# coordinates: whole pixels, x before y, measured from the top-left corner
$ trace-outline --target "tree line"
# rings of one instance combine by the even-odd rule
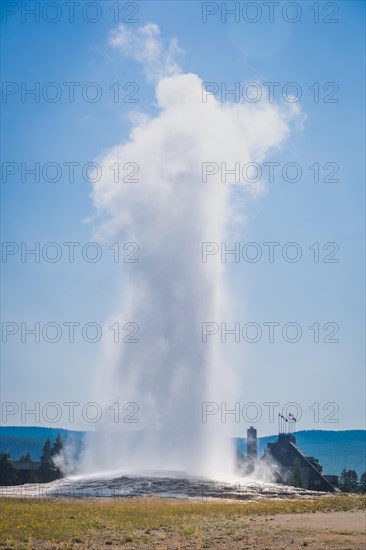
[[[344,468],[341,473],[339,480],[339,488],[344,492],[349,492],[353,493],[355,492],[366,493],[366,471],[361,476],[359,481],[357,473],[353,468],[348,470]]]
[[[14,465],[9,453],[0,452],[0,485],[19,485],[27,483],[43,483],[53,481],[62,477],[61,471],[55,464],[54,460],[56,456],[60,454],[64,446],[61,436],[58,435],[53,443],[49,438],[45,441],[40,459],[40,464],[38,468],[21,469],[17,469]],[[18,462],[28,463],[31,467],[33,463],[32,456],[28,453],[19,457]]]
[[[17,469],[14,465],[9,453],[0,452],[0,486],[13,485],[19,485],[27,483],[43,483],[53,481],[62,477],[62,473],[59,468],[55,465],[54,458],[61,453],[64,446],[61,436],[59,434],[53,443],[49,438],[45,441],[40,459],[40,466],[36,468],[22,469]],[[366,471],[361,475],[359,480],[357,473],[354,469],[348,469],[343,468],[339,480],[339,487],[342,492],[351,493],[366,493]],[[300,469],[295,467],[293,483],[296,486],[302,486]],[[33,462],[30,453],[28,453],[19,457],[19,462],[32,464]]]

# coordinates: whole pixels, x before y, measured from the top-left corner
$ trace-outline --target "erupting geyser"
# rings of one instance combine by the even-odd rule
[[[233,214],[231,195],[234,185],[222,182],[220,171],[206,182],[202,182],[202,163],[213,162],[231,167],[236,163],[262,162],[269,150],[281,144],[288,134],[291,114],[266,101],[255,103],[221,103],[210,94],[204,102],[202,80],[195,74],[181,74],[173,58],[178,48],[175,41],[165,48],[156,25],[150,24],[134,33],[121,26],[111,37],[111,45],[142,63],[148,78],[155,81],[158,112],[153,118],[137,115],[128,141],[108,151],[98,160],[102,168],[102,178],[93,185],[93,198],[96,209],[105,218],[100,231],[110,239],[139,244],[138,262],[128,266],[128,277],[121,280],[121,295],[113,319],[138,324],[137,343],[110,344],[101,368],[101,380],[96,400],[106,407],[119,403],[134,402],[140,407],[134,418],[139,423],[115,422],[112,414],[97,426],[97,435],[90,440],[83,458],[83,468],[92,471],[135,471],[140,469],[179,470],[211,476],[219,476],[232,471],[233,457],[228,426],[202,422],[202,403],[206,401],[235,403],[235,384],[231,362],[225,358],[225,349],[218,341],[202,343],[202,322],[225,319],[230,308],[230,293],[225,281],[224,263],[202,263],[202,242],[222,243],[239,220],[237,211]],[[115,181],[115,171],[109,167],[134,162],[139,170],[134,176],[139,182]],[[248,186],[257,192],[258,184],[239,183]],[[122,268],[126,274],[126,264],[121,263]]]

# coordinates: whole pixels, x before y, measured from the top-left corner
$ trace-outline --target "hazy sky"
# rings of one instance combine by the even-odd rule
[[[2,399],[14,413],[3,419],[7,425],[36,424],[34,415],[21,416],[22,402],[29,409],[55,401],[63,412],[57,425],[77,429],[91,428],[93,423],[83,421],[82,408],[93,399],[96,374],[116,333],[104,326],[100,341],[91,343],[99,328],[111,317],[125,278],[133,273],[134,263],[114,262],[117,248],[112,237],[101,240],[100,224],[91,195],[92,187],[86,176],[88,164],[101,157],[106,150],[127,141],[132,125],[158,113],[154,79],[157,71],[174,71],[176,62],[184,73],[194,73],[207,83],[218,101],[251,101],[250,93],[261,91],[263,105],[268,104],[268,91],[272,89],[277,107],[293,113],[288,135],[263,161],[273,163],[274,181],[270,178],[269,165],[262,166],[263,190],[255,196],[233,185],[232,198],[242,222],[236,236],[226,243],[229,250],[239,243],[240,259],[228,254],[225,266],[236,306],[229,318],[201,320],[227,324],[228,330],[240,323],[240,342],[228,335],[223,351],[235,359],[240,398],[241,422],[227,416],[228,434],[240,435],[252,423],[262,435],[277,431],[268,411],[279,412],[286,403],[295,402],[287,412],[302,413],[297,429],[347,429],[364,427],[365,386],[364,369],[364,125],[364,2],[296,3],[299,13],[282,1],[272,14],[263,2],[256,13],[242,1],[235,16],[224,13],[224,2],[121,2],[118,14],[115,2],[100,2],[98,12],[89,1],[75,8],[73,23],[67,7],[61,2],[61,12],[41,11],[38,21],[25,12],[25,2],[3,2],[2,66],[3,70],[2,197],[3,282],[2,305]],[[159,28],[163,53],[153,48],[141,49],[138,29],[153,21]],[[132,49],[125,56],[113,39],[122,22]],[[38,424],[48,426],[55,411],[47,407]],[[40,342],[25,331],[40,323]],[[67,402],[75,402],[75,421],[70,423]],[[57,323],[62,330],[59,341],[52,343],[56,329],[47,323]],[[220,252],[207,258],[207,268],[220,261]],[[24,251],[40,246],[39,261]],[[25,172],[39,163],[40,178]],[[133,179],[134,166],[122,166],[122,170]],[[123,242],[119,251],[122,258],[134,252],[133,247],[123,251]],[[221,158],[202,158],[202,162],[222,162]],[[74,341],[70,342],[71,323],[75,323]],[[271,343],[269,323],[276,323]],[[223,93],[235,88],[240,97]],[[102,253],[99,261],[93,262],[94,253]],[[204,129],[210,138],[210,124]],[[74,181],[68,176],[74,167]],[[69,261],[73,248],[74,262]]]

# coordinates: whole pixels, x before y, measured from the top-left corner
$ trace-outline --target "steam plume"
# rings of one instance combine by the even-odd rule
[[[111,344],[106,351],[97,400],[108,406],[115,402],[135,402],[139,405],[138,424],[107,422],[98,426],[98,435],[89,445],[84,460],[91,470],[177,469],[210,475],[219,475],[231,469],[232,457],[227,426],[216,427],[201,422],[202,401],[234,403],[236,382],[230,365],[223,352],[226,347],[216,343],[201,343],[201,322],[225,319],[232,298],[226,286],[223,263],[207,264],[201,262],[201,246],[204,241],[223,242],[228,236],[228,228],[232,224],[231,185],[222,183],[219,174],[202,183],[202,162],[226,162],[228,167],[237,162],[261,162],[272,149],[280,146],[288,136],[291,114],[270,103],[252,104],[219,103],[213,95],[202,103],[202,82],[196,74],[182,72],[174,56],[180,51],[176,41],[164,45],[157,25],[149,24],[133,33],[121,25],[110,37],[110,44],[126,56],[141,63],[148,79],[156,82],[157,115],[150,117],[139,117],[133,126],[128,141],[105,152],[99,160],[104,176],[94,184],[92,197],[96,208],[102,219],[99,232],[122,242],[136,242],[139,246],[139,263],[130,265],[128,281],[124,281],[120,299],[112,318],[136,322],[140,328],[137,344]],[[138,183],[115,182],[110,166],[133,161],[139,165]]]

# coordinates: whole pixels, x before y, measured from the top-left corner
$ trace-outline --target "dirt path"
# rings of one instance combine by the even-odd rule
[[[328,512],[306,513],[295,515],[278,515],[272,518],[273,525],[287,527],[292,526],[296,528],[309,528],[322,531],[324,530],[347,531],[357,531],[365,533],[366,529],[366,513],[362,510],[354,510],[356,511],[342,512]]]

